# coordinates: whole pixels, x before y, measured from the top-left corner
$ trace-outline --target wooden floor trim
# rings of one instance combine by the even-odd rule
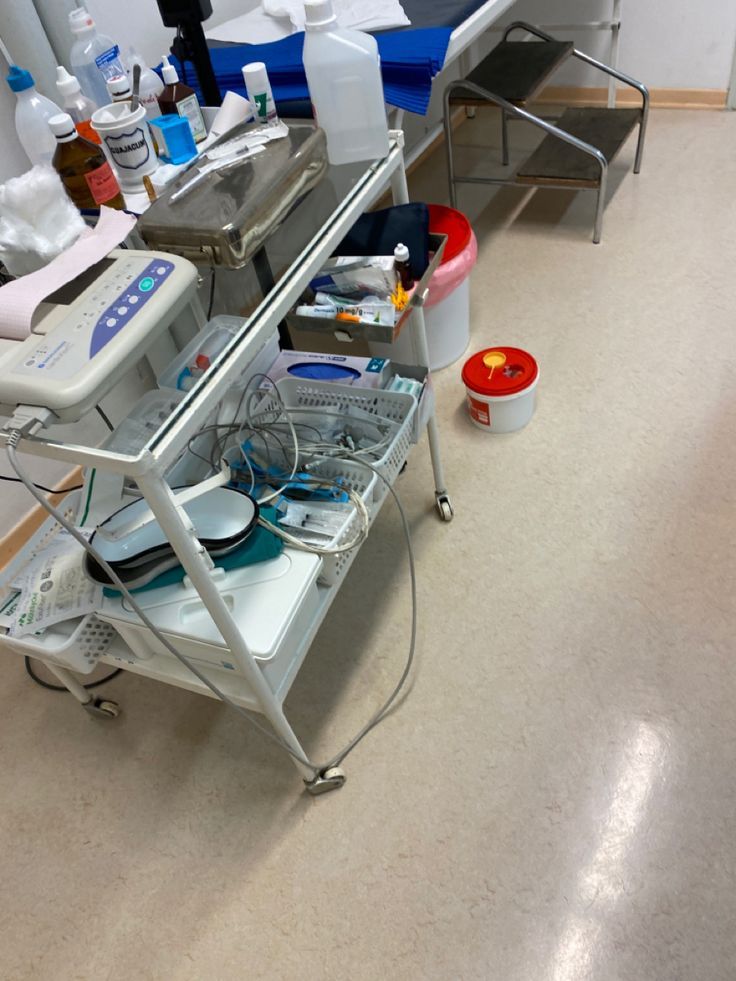
[[[712,89],[652,88],[650,92],[650,103],[653,108],[694,109],[726,109],[727,90]],[[538,104],[559,104],[567,106],[577,106],[584,105],[605,106],[607,102],[607,87],[548,86],[533,101]],[[638,92],[628,87],[617,89],[617,106],[626,107],[635,107],[641,105],[641,98]]]
[[[0,568],[5,567],[34,533],[44,522],[48,516],[40,505],[36,504],[13,528],[0,539]],[[58,483],[59,488],[66,488],[70,489],[82,483],[82,468],[77,468]],[[65,491],[61,493],[50,495],[49,499],[52,504],[57,505],[64,499]]]

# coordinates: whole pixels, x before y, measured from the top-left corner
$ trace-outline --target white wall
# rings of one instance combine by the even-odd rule
[[[623,0],[620,63],[622,68],[652,87],[727,89],[736,36],[736,2],[732,0]],[[173,31],[163,27],[155,0],[89,0],[88,5],[101,30],[116,39],[123,49],[133,43],[151,64],[156,63],[171,41]],[[612,0],[519,0],[509,16],[536,23],[567,22],[607,17]],[[0,82],[0,131],[6,138],[0,160],[0,181],[22,172],[27,166],[24,155],[15,140],[12,119],[16,97]],[[38,6],[49,11],[43,19],[53,47],[62,61],[67,57],[71,39],[66,28],[66,16],[72,0],[38,0]],[[215,25],[247,9],[256,0],[213,0],[214,13],[208,24]],[[606,41],[603,32],[576,35],[575,41],[593,54],[606,58]],[[600,84],[599,78],[582,69],[559,75],[559,83]],[[0,0],[0,34],[9,27],[12,12],[29,0]],[[48,76],[47,58],[43,58],[44,66],[29,64],[29,68],[42,76]]]
[[[621,69],[646,83],[651,88],[684,88],[724,90],[728,88],[736,36],[736,3],[732,0],[622,0],[622,21],[619,62]],[[582,20],[601,20],[610,18],[612,0],[519,0],[512,10],[510,19],[519,19],[538,24],[573,23]],[[599,32],[570,35],[582,49],[606,61],[609,35]],[[591,74],[582,68],[559,76],[559,83],[600,84],[600,75]]]

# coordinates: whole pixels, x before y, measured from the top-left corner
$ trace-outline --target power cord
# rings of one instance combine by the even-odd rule
[[[82,489],[83,485],[77,485],[70,487],[66,487],[54,489],[49,488],[34,482],[34,486],[45,493],[56,495]],[[0,480],[9,482],[24,483],[20,478],[6,475],[0,475]]]
[[[45,681],[36,674],[30,657],[25,656],[24,660],[26,672],[34,682],[43,688],[51,691],[60,692],[67,692],[66,686],[58,685]],[[122,673],[123,669],[118,668],[103,678],[91,683],[85,684],[82,687],[86,690],[92,690],[110,681]]]
[[[354,458],[356,462],[374,471],[385,483],[399,510],[408,551],[412,602],[411,633],[409,654],[403,671],[397,684],[382,706],[348,743],[325,764],[315,764],[302,754],[295,751],[276,735],[263,726],[245,709],[236,703],[222,691],[188,658],[180,653],[167,637],[158,629],[113,569],[73,524],[38,491],[18,460],[16,448],[23,435],[17,429],[9,434],[6,450],[12,467],[29,492],[38,502],[91,556],[102,568],[124,597],[143,623],[169,652],[209,689],[213,694],[243,717],[264,736],[283,750],[313,773],[314,778],[342,762],[364,737],[384,719],[404,686],[414,661],[416,642],[417,612],[415,563],[408,521],[398,495],[385,477],[373,466],[360,458]]]
[[[207,313],[207,320],[211,320],[214,304],[216,280],[216,268],[213,266],[211,274],[209,298]]]
[[[111,432],[114,431],[115,427],[106,414],[102,408],[98,404],[94,407],[96,411],[107,427]]]

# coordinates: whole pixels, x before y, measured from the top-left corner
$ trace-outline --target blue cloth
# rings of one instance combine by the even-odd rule
[[[452,28],[442,27],[403,31],[382,32],[376,35],[381,60],[385,99],[388,104],[423,115],[427,112],[433,78],[442,69]],[[283,104],[307,101],[309,97],[302,60],[304,33],[298,33],[278,41],[257,45],[241,44],[225,45],[209,42],[210,55],[217,80],[222,92],[229,90],[246,95],[241,69],[248,62],[263,61],[266,65],[275,100],[281,112]],[[194,71],[188,65],[187,80],[201,98]],[[172,61],[182,75],[178,60],[172,57]]]

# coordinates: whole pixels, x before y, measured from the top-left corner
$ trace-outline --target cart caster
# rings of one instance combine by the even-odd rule
[[[454,511],[448,494],[446,492],[438,493],[435,494],[436,500],[436,505],[441,519],[445,522],[451,522],[454,516]]]
[[[311,781],[305,781],[305,785],[308,792],[313,796],[317,796],[342,787],[346,780],[345,772],[339,767],[331,767],[316,775]]]
[[[95,697],[82,706],[93,718],[110,720],[118,717],[120,710],[119,704],[113,701]]]

